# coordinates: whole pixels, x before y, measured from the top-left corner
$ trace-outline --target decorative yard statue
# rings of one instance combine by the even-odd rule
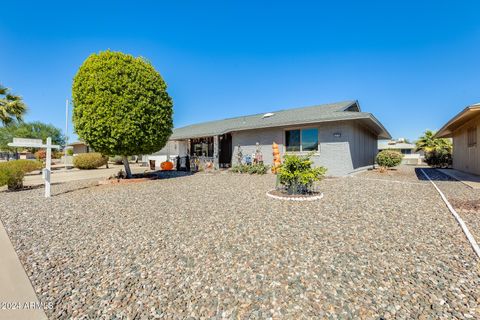
[[[258,141],[256,144],[256,149],[254,157],[254,163],[257,164],[262,164],[263,162],[263,156],[261,151],[261,147]]]
[[[241,146],[239,145],[238,144],[236,157],[237,159],[237,164],[240,165],[242,164],[243,160],[243,154],[241,150]]]
[[[277,173],[277,171],[281,164],[280,154],[278,146],[274,141],[272,145],[273,153],[273,162],[272,171],[273,173]]]

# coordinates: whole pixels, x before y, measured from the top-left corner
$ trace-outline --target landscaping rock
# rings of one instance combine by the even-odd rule
[[[0,216],[41,301],[45,303],[53,302],[53,309],[45,311],[52,319],[119,318],[141,319],[154,317],[178,319],[191,318],[332,318],[388,319],[480,317],[480,268],[472,249],[435,190],[428,182],[418,178],[413,170],[401,169],[406,179],[369,172],[352,178],[326,179],[319,184],[324,197],[321,201],[301,202],[277,201],[264,195],[276,185],[274,175],[259,176],[220,174],[202,174],[123,185],[93,186],[97,181],[83,181],[54,185],[51,199],[44,199],[42,188],[16,192],[0,192]]]

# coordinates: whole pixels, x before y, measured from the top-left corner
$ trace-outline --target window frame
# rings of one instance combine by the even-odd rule
[[[206,158],[210,158],[213,157],[213,152],[214,146],[213,137],[205,137],[203,138],[195,138],[190,140],[190,156],[193,157],[203,157],[204,151],[204,146],[206,146],[206,150],[205,155]],[[197,150],[198,150],[200,154],[198,154]]]
[[[290,152],[288,153],[295,152],[301,152],[302,147],[301,138],[301,129],[295,128],[296,129],[292,129],[284,130],[284,144],[285,152]],[[299,131],[299,150],[297,151],[289,151],[287,148],[290,146],[287,146],[287,140],[288,142],[287,136],[287,132],[291,132],[289,131]]]
[[[477,145],[477,128],[478,127],[475,126],[467,128],[467,147],[470,148],[475,148]]]
[[[285,153],[308,153],[313,152],[317,155],[320,151],[320,150],[319,128],[316,126],[309,126],[307,127],[298,127],[284,128],[283,139],[284,137],[284,149]],[[314,150],[306,150],[308,151],[303,150],[303,130],[310,130],[308,129],[313,129],[317,130],[317,148]],[[287,148],[287,141],[286,137],[287,131],[294,131],[299,129],[300,133],[300,150],[298,151],[288,151]]]

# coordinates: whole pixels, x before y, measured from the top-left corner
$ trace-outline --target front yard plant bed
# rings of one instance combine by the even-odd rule
[[[289,201],[311,201],[318,200],[322,198],[323,198],[323,193],[317,192],[311,192],[304,194],[290,194],[282,190],[272,189],[265,194],[270,198]]]
[[[177,171],[167,170],[160,170],[162,171],[150,172],[146,173],[132,174],[132,178],[128,179],[124,178],[111,177],[106,180],[102,180],[98,181],[98,185],[121,184],[126,184],[143,182],[151,180],[165,179],[188,176],[194,174],[190,172]]]

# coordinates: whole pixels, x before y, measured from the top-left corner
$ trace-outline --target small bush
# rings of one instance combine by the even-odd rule
[[[285,155],[283,165],[282,163],[278,171],[278,182],[283,185],[289,194],[305,194],[312,191],[313,183],[322,179],[326,173],[327,169],[323,167],[312,168],[313,163],[311,159],[312,153],[304,156],[290,155]]]
[[[262,175],[267,173],[269,169],[269,167],[268,165],[260,164],[249,165],[248,172],[250,174],[258,174]]]
[[[45,149],[41,149],[36,152],[35,153],[34,155],[37,160],[45,161],[46,157],[46,151]],[[59,159],[62,157],[63,153],[55,150],[52,150],[51,157],[53,159]]]
[[[256,164],[252,165],[240,164],[241,165],[236,165],[232,166],[231,171],[235,173],[243,173],[256,174],[260,174],[262,175],[267,173],[269,169],[269,166],[264,164]]]
[[[52,154],[52,159],[61,159],[61,157],[65,154],[59,151],[53,151]]]
[[[26,173],[31,172],[37,170],[41,170],[43,167],[43,163],[39,161],[33,160],[29,160],[21,159],[19,160],[9,161],[10,165],[17,167],[21,169]]]
[[[80,154],[74,157],[73,162],[73,164],[76,168],[81,169],[95,169],[107,164],[108,160],[108,158],[99,153],[83,153],[85,154]]]
[[[231,172],[238,173],[247,173],[248,171],[248,165],[240,164],[241,165],[236,165],[232,166],[231,171]]]
[[[428,165],[433,167],[446,168],[451,166],[452,164],[452,157],[451,153],[447,150],[443,149],[438,149],[440,150],[436,150],[430,151],[425,153],[425,160]]]
[[[67,149],[67,156],[73,156],[74,152],[73,149]]]
[[[7,162],[0,163],[0,186],[8,185],[7,186],[9,190],[17,190],[23,188],[23,179],[25,174],[29,172],[42,169],[43,165],[41,161],[28,160],[21,160],[15,160]]]
[[[41,149],[36,152],[35,153],[34,155],[37,160],[45,160],[46,158],[46,151],[45,149]]]
[[[113,156],[115,157],[110,157],[109,160],[110,161],[118,165],[122,165],[123,163],[123,157],[121,156]]]
[[[384,168],[391,168],[397,166],[402,162],[403,156],[400,152],[392,150],[383,150],[377,154],[376,161],[378,165]]]

